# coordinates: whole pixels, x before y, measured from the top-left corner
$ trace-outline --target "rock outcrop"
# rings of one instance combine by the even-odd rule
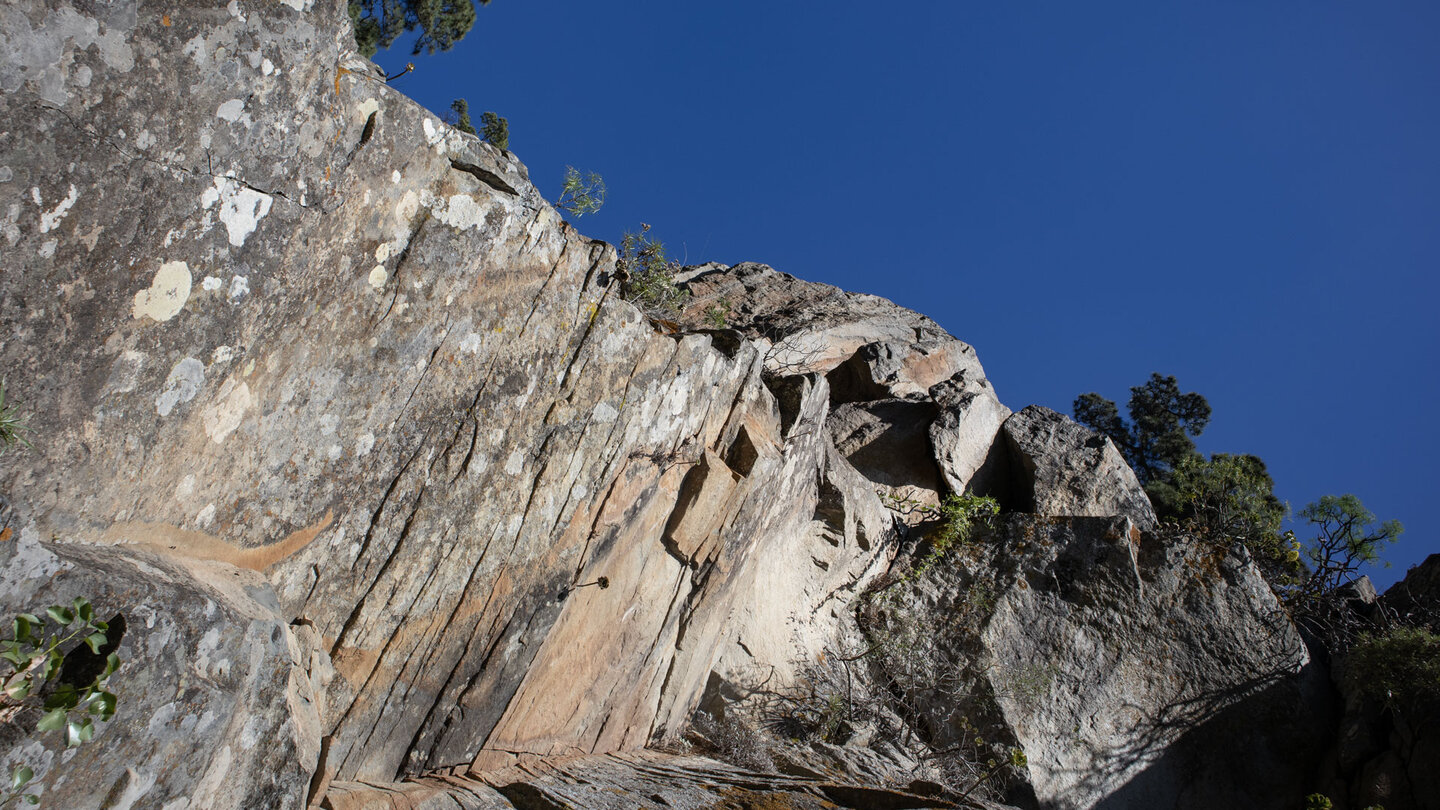
[[[692,301],[674,324],[655,324],[620,295],[613,247],[580,235],[539,195],[516,156],[458,132],[392,89],[352,48],[344,2],[111,4],[27,0],[0,8],[0,240],[0,362],[8,395],[30,414],[35,446],[4,455],[0,488],[15,508],[0,548],[0,607],[10,614],[82,595],[125,617],[117,715],[75,754],[49,739],[9,735],[1,764],[31,763],[46,800],[63,807],[754,807],[762,796],[797,807],[946,807],[992,792],[1029,807],[1129,807],[1241,797],[1277,807],[1308,759],[1274,760],[1294,736],[1235,718],[1285,716],[1308,687],[1304,649],[1246,559],[1150,534],[1154,513],[1112,445],[1052,411],[1002,406],[971,348],[928,319],[885,300],[798,280],[759,264],[693,267],[682,276]],[[933,622],[931,666],[973,675],[983,749],[1028,751],[1030,766],[973,784],[928,784],[968,702],[906,701],[866,647],[903,614]],[[777,742],[773,762],[790,776],[745,772],[681,751],[697,707],[734,721],[816,684],[817,667],[845,674],[847,692],[809,692],[831,708],[868,694],[874,708],[801,745]],[[938,503],[960,493],[994,495],[1011,514],[962,567],[922,563]],[[1227,776],[1237,787],[1205,792],[1185,767],[1239,741],[1280,787],[1255,788],[1253,767]],[[1032,704],[1003,679],[1030,666],[1054,673]],[[982,580],[991,597],[947,615]],[[723,330],[706,323],[715,305],[729,313]],[[907,600],[877,608],[887,591]]]

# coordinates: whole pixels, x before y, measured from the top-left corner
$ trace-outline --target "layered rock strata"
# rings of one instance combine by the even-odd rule
[[[354,56],[344,4],[334,0],[150,6],[30,0],[0,8],[0,199],[0,368],[35,428],[34,447],[5,454],[0,487],[15,507],[0,555],[9,614],[82,595],[126,618],[115,685],[121,709],[78,754],[45,739],[11,738],[2,764],[31,763],[46,800],[65,807],[601,806],[583,785],[604,784],[670,806],[747,806],[738,791],[789,795],[796,806],[944,806],[953,800],[856,784],[903,781],[945,742],[944,707],[887,715],[907,729],[903,746],[875,736],[799,753],[769,782],[702,759],[633,752],[678,745],[701,701],[747,705],[736,690],[762,673],[773,691],[801,685],[816,664],[867,643],[866,596],[916,561],[930,508],[952,493],[992,494],[1020,518],[976,561],[996,583],[996,609],[939,637],[959,669],[1012,653],[1063,671],[1042,707],[1018,707],[991,683],[994,740],[1032,752],[1009,795],[1030,806],[1095,807],[1142,783],[1148,796],[1198,796],[1167,763],[1178,737],[1144,732],[1151,719],[1197,727],[1255,697],[1245,679],[1278,678],[1267,712],[1292,708],[1305,655],[1246,561],[1227,557],[1186,570],[1199,553],[1137,539],[1155,517],[1113,446],[1052,412],[1000,405],[972,349],[918,313],[750,264],[693,268],[683,278],[693,301],[674,325],[653,323],[620,295],[613,247],[578,234],[535,189],[518,158],[454,130],[386,85],[371,63]],[[955,599],[943,580],[914,612]],[[864,664],[856,678],[881,698],[887,687]],[[730,323],[709,329],[704,313],[723,300]],[[1120,669],[1097,684],[1080,676],[1101,665]],[[1225,697],[1196,704],[1187,684]],[[1256,732],[1256,752],[1288,743]],[[1055,742],[1073,719],[1078,748]],[[1155,663],[1167,684],[1141,683]]]

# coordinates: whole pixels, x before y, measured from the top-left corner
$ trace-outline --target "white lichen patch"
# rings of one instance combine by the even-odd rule
[[[206,435],[217,444],[221,444],[242,422],[246,412],[254,402],[248,385],[243,382],[237,383],[233,378],[228,380],[222,385],[216,402],[204,412],[202,419]]]
[[[510,454],[504,467],[504,473],[511,475],[517,475],[523,470],[525,458],[522,450],[517,449]]]
[[[434,121],[427,117],[422,120],[422,127],[426,141],[429,146],[435,147],[438,151],[443,150],[444,132],[437,129]]]
[[[245,103],[243,99],[235,98],[226,101],[219,105],[216,111],[216,117],[232,123],[238,121],[244,113],[244,109]]]
[[[267,58],[263,58],[261,62],[261,71],[263,75],[268,76],[275,72],[275,68],[273,62]]]
[[[374,289],[379,290],[383,288],[388,278],[388,273],[383,265],[375,265],[369,274],[368,279],[369,283]]]
[[[442,204],[437,204],[434,209],[436,216],[444,223],[459,230],[478,228],[483,225],[485,209],[467,194],[456,194],[451,196]]]
[[[319,426],[321,434],[327,436],[333,435],[337,430],[339,422],[339,416],[332,414],[323,414],[319,420]]]
[[[169,415],[177,404],[192,401],[204,385],[204,364],[196,358],[187,357],[178,362],[171,370],[161,392],[156,399],[156,412],[163,417]]]
[[[288,6],[297,11],[303,12],[309,9],[311,0],[280,0],[281,3]]]
[[[392,183],[399,183],[402,178],[401,172],[398,170],[393,170],[391,177]]]
[[[461,341],[458,348],[462,352],[473,355],[478,354],[483,344],[483,339],[479,334],[472,332],[466,335]]]
[[[58,240],[51,239],[42,244],[37,251],[38,255],[42,258],[52,258],[58,246]]]
[[[223,280],[217,277],[211,276],[206,276],[202,282],[202,289],[208,292],[212,292],[220,290],[224,285]]]
[[[592,418],[594,422],[603,424],[608,423],[613,423],[618,416],[618,411],[608,403],[602,402],[595,406],[592,413]]]
[[[212,365],[217,364],[227,363],[234,357],[235,348],[227,345],[222,345],[217,347],[213,350],[211,359]]]
[[[71,183],[67,196],[50,211],[42,213],[40,220],[40,233],[48,233],[59,225],[78,198],[78,189]]]
[[[195,520],[196,524],[202,528],[207,528],[213,523],[216,512],[216,507],[214,503],[209,503],[197,513]]]
[[[379,245],[375,251],[375,262],[382,263],[388,260],[392,252],[392,245],[388,242]]]
[[[357,110],[362,118],[367,119],[369,116],[378,112],[380,106],[377,98],[371,97],[362,102],[358,105]]]
[[[177,499],[183,499],[188,497],[194,492],[197,481],[196,477],[193,473],[185,475],[175,488],[175,495]]]
[[[250,292],[248,277],[237,275],[232,278],[228,295],[229,300],[233,303],[238,301]]]
[[[373,433],[367,432],[358,437],[356,444],[356,452],[357,456],[365,456],[373,449],[376,439]]]
[[[187,264],[183,261],[171,261],[161,265],[148,289],[137,292],[132,305],[132,318],[148,317],[158,322],[164,322],[178,314],[184,306],[190,293],[192,278]]]
[[[228,177],[216,177],[212,188],[206,189],[201,198],[202,207],[208,210],[220,202],[219,217],[226,227],[229,241],[232,246],[241,247],[249,235],[254,232],[259,222],[270,212],[273,201],[272,196],[248,187]]]

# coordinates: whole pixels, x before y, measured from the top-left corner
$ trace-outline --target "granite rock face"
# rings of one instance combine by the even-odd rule
[[[7,730],[0,765],[31,762],[46,793],[73,807],[545,807],[597,801],[587,783],[683,806],[750,806],[750,791],[805,805],[943,807],[959,795],[909,790],[910,775],[944,740],[943,723],[895,710],[863,658],[872,593],[912,568],[933,527],[922,508],[961,492],[989,494],[1064,536],[1040,550],[992,559],[997,619],[935,636],[956,651],[982,631],[994,656],[1011,647],[1078,671],[1086,658],[1066,645],[1093,627],[1144,627],[1130,646],[1104,653],[1132,668],[1173,648],[1251,646],[1286,663],[1231,659],[1214,684],[1296,668],[1288,624],[1258,621],[1274,604],[1242,559],[1187,577],[1121,541],[1092,536],[1119,515],[1146,529],[1154,515],[1114,447],[1053,412],[1002,406],[972,349],[917,312],[750,264],[692,268],[681,277],[693,297],[675,324],[653,322],[620,295],[613,247],[578,234],[535,189],[518,158],[456,131],[394,90],[354,50],[342,1],[247,3],[25,0],[0,7],[0,364],[8,393],[30,416],[35,446],[5,453],[0,491],[15,507],[0,543],[0,608],[10,614],[82,595],[127,617],[117,717],[75,754]],[[840,659],[880,707],[844,741],[821,741],[785,760],[789,782],[649,749],[681,747],[700,705],[744,719],[750,686],[787,696]],[[1024,745],[1036,764],[1013,797],[1028,805],[1096,806],[1122,775],[1169,785],[1180,776],[1159,768],[1175,740],[1102,778],[1079,773],[1111,762],[1111,742],[1185,692],[1133,685],[1134,705],[1100,704],[1086,731],[1091,760],[1049,742],[1090,694],[1067,680],[1044,712],[992,701],[996,741]],[[1067,564],[1104,576],[1102,591],[1039,598]],[[1213,659],[1187,652],[1176,679]],[[705,312],[723,304],[728,326],[711,328]],[[1230,703],[1183,716],[1198,727]]]

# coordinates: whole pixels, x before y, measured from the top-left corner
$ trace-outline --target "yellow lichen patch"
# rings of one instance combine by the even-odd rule
[[[178,314],[187,302],[193,278],[185,261],[173,261],[162,264],[153,279],[150,287],[135,294],[132,306],[132,317],[137,319],[147,317],[158,322],[164,322]]]

